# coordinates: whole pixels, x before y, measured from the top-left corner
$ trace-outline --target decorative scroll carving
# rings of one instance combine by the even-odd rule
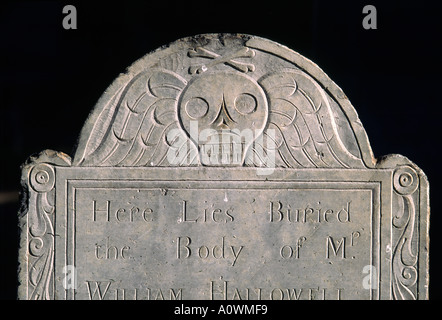
[[[394,171],[393,178],[394,195],[393,196],[393,211],[392,224],[393,228],[392,277],[392,286],[393,298],[401,300],[413,300],[417,299],[417,289],[418,275],[417,264],[419,252],[419,239],[417,231],[417,223],[418,219],[416,209],[418,198],[418,192],[416,192],[419,184],[419,178],[415,170],[408,166],[403,166],[398,168]]]
[[[22,281],[21,285],[26,287],[27,299],[32,300],[49,300],[54,299],[54,259],[55,237],[54,231],[55,211],[55,174],[54,165],[59,165],[63,166],[70,165],[70,158],[62,153],[46,150],[37,157],[30,159],[29,163],[24,166],[23,174],[24,172],[23,180],[27,196],[26,211],[22,213],[21,220],[22,228],[26,228],[27,237],[23,239],[22,245],[22,254],[25,253],[28,257],[26,260],[26,265],[21,265]]]
[[[46,300],[53,299],[53,283],[54,247],[54,202],[55,198],[54,194],[55,174],[53,167],[45,163],[34,165],[30,173],[29,180],[29,184],[35,192],[31,192],[30,200],[30,207],[35,210],[28,210],[29,242],[28,248],[29,252],[28,271],[29,287],[29,300],[42,299]]]

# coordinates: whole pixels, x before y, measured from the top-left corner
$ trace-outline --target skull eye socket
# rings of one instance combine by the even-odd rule
[[[193,119],[199,119],[203,117],[207,114],[209,108],[209,104],[208,103],[205,99],[198,97],[194,97],[190,99],[189,99],[185,106],[185,110],[188,116]]]
[[[252,95],[247,93],[243,93],[236,98],[234,102],[235,109],[241,114],[243,115],[247,115],[252,113],[256,111],[257,107],[257,102],[256,98]]]

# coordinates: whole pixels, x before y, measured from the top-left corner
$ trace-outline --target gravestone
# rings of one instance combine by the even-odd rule
[[[429,187],[425,174],[413,163],[399,154],[374,159],[365,131],[356,112],[341,89],[315,64],[292,50],[271,41],[248,35],[210,34],[182,39],[149,54],[137,61],[105,91],[83,127],[73,159],[63,153],[47,150],[29,160],[22,168],[23,208],[20,213],[19,299],[214,299],[218,300],[261,299],[285,300],[322,299],[427,299],[429,279]]]

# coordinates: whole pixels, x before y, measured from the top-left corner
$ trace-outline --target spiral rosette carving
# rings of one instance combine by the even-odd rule
[[[415,192],[419,184],[418,180],[418,176],[415,170],[410,167],[406,166],[407,167],[401,167],[395,170],[393,177],[393,184],[395,191],[401,195],[409,195]]]
[[[395,170],[393,176],[393,186],[394,190],[393,203],[393,216],[392,220],[393,232],[393,240],[395,244],[392,259],[392,290],[395,299],[406,300],[413,300],[417,299],[417,287],[418,275],[417,268],[419,239],[416,235],[416,201],[418,201],[417,191],[419,184],[419,178],[415,170],[408,166],[404,166]]]
[[[38,192],[47,192],[53,189],[55,182],[55,173],[53,167],[45,163],[41,163],[34,166],[30,173],[30,184],[33,189]]]
[[[54,202],[55,171],[51,165],[44,163],[36,164],[30,171],[29,176],[29,184],[34,192],[30,192],[28,218],[28,251],[29,255],[28,266],[29,299],[51,299],[53,294],[52,286],[53,282],[54,246],[54,229],[53,224],[54,220],[53,215],[55,207]]]

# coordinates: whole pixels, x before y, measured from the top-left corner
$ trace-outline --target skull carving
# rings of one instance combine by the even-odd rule
[[[268,116],[268,105],[265,93],[255,80],[248,76],[235,72],[217,72],[213,73],[205,73],[194,77],[180,95],[178,103],[180,120],[183,127],[193,142],[198,147],[201,164],[209,166],[224,165],[237,165],[243,163],[247,150],[253,142],[263,131],[266,125]]]

